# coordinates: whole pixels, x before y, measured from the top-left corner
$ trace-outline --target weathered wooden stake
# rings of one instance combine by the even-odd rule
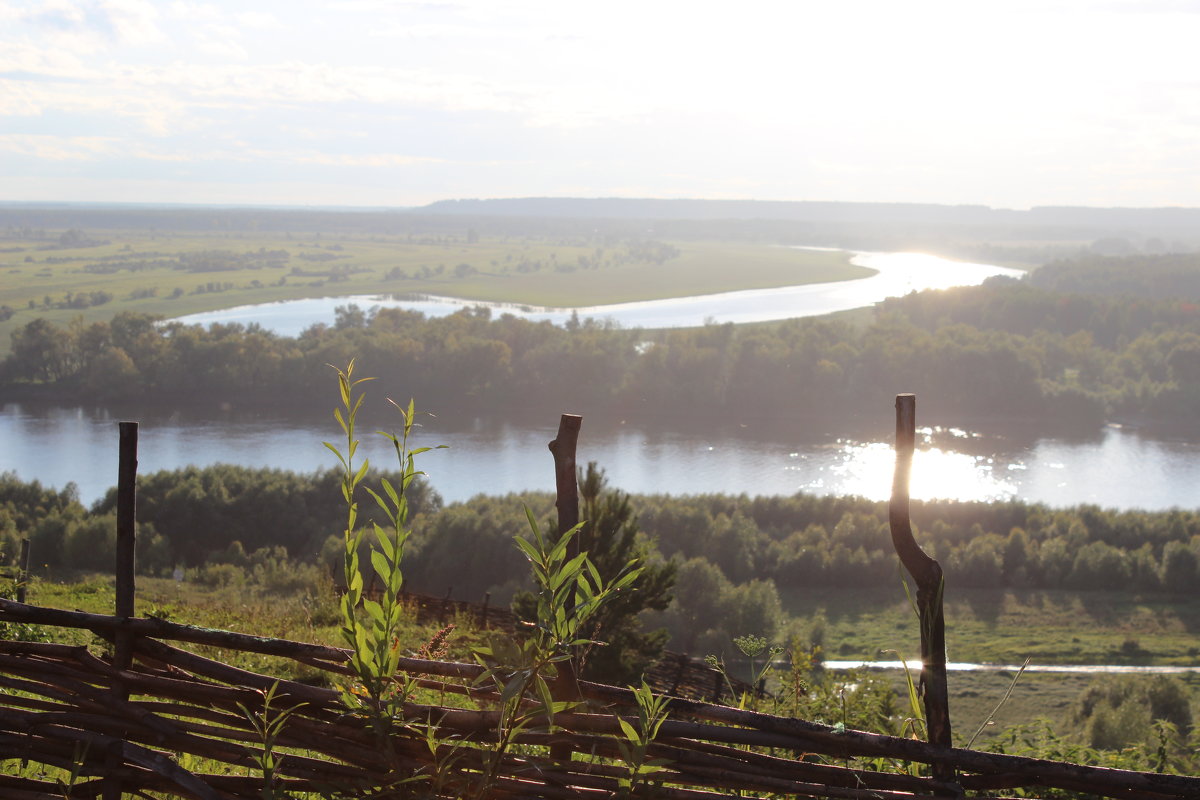
[[[582,421],[582,416],[562,413],[557,437],[547,445],[554,456],[556,480],[556,506],[558,513],[558,533],[561,535],[579,523],[579,505],[576,460],[577,443]],[[573,555],[577,554],[578,546],[576,545]]]
[[[137,422],[119,422],[119,457],[117,495],[117,529],[115,579],[115,617],[132,618],[135,613],[135,527],[137,456],[139,426]],[[133,637],[129,631],[117,631],[115,638],[113,664],[117,669],[126,670],[131,666]],[[105,763],[107,768],[114,771],[122,767],[124,760],[121,741],[115,743],[105,751]],[[119,800],[124,794],[120,778],[106,780],[103,790],[104,800]],[[128,700],[128,690],[118,682],[113,685],[120,700]]]
[[[944,583],[941,565],[920,548],[913,535],[909,511],[909,490],[911,467],[915,446],[915,394],[899,394],[896,399],[896,462],[893,487],[889,510],[889,519],[892,541],[902,563],[917,584],[917,603],[920,620],[922,666],[921,683],[929,743],[952,746],[951,727],[948,706],[945,649],[945,632],[942,597]],[[934,764],[935,777],[953,781],[953,769],[940,764]]]
[[[134,617],[135,584],[134,571],[136,492],[138,422],[120,422],[119,467],[117,493],[116,592],[116,616]]]
[[[556,506],[558,514],[558,535],[561,536],[579,523],[579,503],[576,459],[577,443],[582,421],[581,415],[561,414],[557,437],[547,445],[554,458],[556,482]],[[574,659],[558,663],[558,676],[553,687],[553,692],[556,700],[575,701],[580,695]],[[561,760],[570,760],[572,748],[569,743],[553,744],[550,750],[551,757]],[[579,540],[576,536],[569,549],[568,559],[573,558],[579,554]],[[573,588],[568,597],[568,607],[574,608],[574,593]]]
[[[16,593],[16,602],[25,603],[26,599],[26,592],[29,578],[30,566],[30,540],[26,538],[22,540],[19,564],[18,582]]]

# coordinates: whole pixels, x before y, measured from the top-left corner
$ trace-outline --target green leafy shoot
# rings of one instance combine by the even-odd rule
[[[272,706],[279,687],[279,681],[275,681],[263,694],[262,712],[249,710],[245,705],[238,703],[238,707],[257,735],[262,748],[254,758],[262,776],[263,782],[261,793],[262,800],[274,800],[278,797],[283,798],[285,794],[277,793],[277,774],[284,758],[275,754],[276,743],[283,731],[289,718],[306,704],[302,703],[280,711],[273,711]]]
[[[486,669],[475,682],[489,685],[498,698],[499,712],[496,741],[484,758],[484,769],[477,796],[483,799],[494,785],[500,765],[517,736],[526,731],[554,732],[554,715],[575,707],[577,701],[556,699],[553,686],[560,677],[560,665],[576,656],[580,648],[594,643],[581,632],[588,630],[588,622],[621,592],[635,582],[642,568],[635,558],[606,584],[585,551],[570,557],[570,544],[580,533],[582,522],[551,541],[544,536],[531,511],[525,508],[532,538],[513,537],[516,545],[529,563],[536,589],[537,616],[528,636],[516,640],[507,636],[493,636],[488,644],[475,649],[475,657]]]
[[[359,387],[370,378],[354,378],[354,360],[344,370],[336,368],[341,406],[333,413],[345,437],[344,451],[331,444],[325,444],[337,456],[342,469],[341,489],[347,509],[344,543],[343,576],[346,589],[340,602],[341,636],[351,653],[349,662],[357,683],[341,690],[343,703],[350,711],[364,714],[371,722],[383,749],[391,753],[390,735],[397,720],[404,721],[404,704],[410,700],[416,685],[410,676],[399,674],[400,647],[399,632],[404,615],[402,597],[404,552],[409,536],[407,490],[420,473],[415,467],[414,456],[432,448],[409,448],[409,440],[415,426],[416,413],[413,401],[404,406],[388,401],[403,417],[399,434],[378,432],[392,443],[401,472],[397,483],[382,478],[379,492],[363,484],[370,465],[365,457],[357,467],[354,460],[359,444],[355,428],[364,397]],[[369,494],[376,504],[384,523],[372,521],[366,526],[358,526],[359,512],[356,495],[360,487]],[[367,597],[365,567],[361,562],[364,553],[370,563],[371,584],[380,590]]]
[[[648,757],[649,748],[668,716],[669,697],[654,694],[644,679],[639,687],[630,687],[637,705],[637,718],[636,725],[621,717],[617,717],[623,738],[616,741],[621,758],[628,770],[628,776],[620,780],[623,797],[633,797],[655,774],[666,771],[669,760]]]
[[[882,652],[895,654],[900,661],[904,669],[910,714],[905,720],[904,726],[909,728],[912,738],[921,738],[926,728],[924,712],[917,683],[914,679],[907,660],[894,650],[886,650]]]

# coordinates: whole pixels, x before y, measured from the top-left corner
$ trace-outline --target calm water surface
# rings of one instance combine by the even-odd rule
[[[661,328],[701,326],[708,321],[740,323],[759,322],[820,315],[862,307],[914,291],[979,284],[993,276],[1019,277],[1023,272],[999,266],[954,261],[935,256],[912,253],[856,253],[852,262],[878,271],[874,276],[856,280],[577,308],[549,308],[464,300],[444,297],[398,298],[376,295],[318,298],[245,306],[184,316],[177,319],[188,324],[233,323],[257,323],[280,334],[294,336],[315,323],[333,324],[336,307],[353,303],[365,308],[378,306],[415,310],[430,316],[444,316],[466,307],[485,306],[496,314],[507,313],[534,321],[566,322],[572,315],[612,321],[626,328]]]
[[[922,429],[912,480],[913,497],[986,501],[1013,498],[1062,506],[1089,503],[1105,507],[1158,509],[1200,507],[1200,442],[1144,437],[1135,431],[1110,427],[1089,438],[1074,440],[1046,438],[1028,440],[956,429]],[[885,434],[878,437],[767,438],[744,432],[672,433],[616,425],[606,429],[587,423],[580,441],[579,461],[596,460],[606,468],[613,484],[635,493],[695,494],[717,492],[757,495],[790,494],[800,491],[887,499],[894,457]],[[140,421],[139,470],[143,473],[195,464],[234,463],[307,472],[336,465],[321,441],[335,439],[339,431],[332,419],[294,419],[260,416],[183,417],[130,415]],[[118,416],[106,411],[77,408],[32,409],[9,403],[0,409],[0,469],[59,488],[74,481],[83,500],[90,503],[116,483]],[[552,461],[546,445],[555,435],[554,427],[519,427],[494,420],[471,420],[455,428],[436,420],[423,430],[417,445],[447,444],[450,448],[423,455],[421,465],[446,501],[465,500],[478,493],[497,494],[527,490],[554,490]],[[387,443],[363,427],[364,451],[376,464],[392,465]]]

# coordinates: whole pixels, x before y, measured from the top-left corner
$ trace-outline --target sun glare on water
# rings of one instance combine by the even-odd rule
[[[910,483],[910,497],[922,500],[941,499],[963,501],[992,501],[1008,499],[1015,496],[1018,487],[997,471],[993,458],[946,450],[930,445],[931,430],[918,431],[918,448],[914,455]],[[887,500],[890,494],[895,465],[895,451],[890,444],[878,442],[866,443],[844,441],[839,443],[837,462],[827,469],[837,477],[840,493],[855,494],[874,500]]]

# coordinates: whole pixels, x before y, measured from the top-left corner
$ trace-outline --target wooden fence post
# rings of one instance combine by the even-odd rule
[[[138,436],[139,426],[137,422],[119,422],[119,458],[117,496],[117,529],[115,579],[115,617],[132,618],[135,613],[135,527]],[[113,666],[119,670],[126,670],[131,666],[133,634],[126,630],[118,630],[115,636]],[[105,752],[105,765],[110,770],[120,769],[124,766],[123,744],[115,741]],[[105,780],[103,791],[104,800],[119,800],[124,792],[119,777]],[[128,689],[115,680],[114,688],[120,700],[128,700]]]
[[[581,415],[561,414],[557,437],[547,445],[554,458],[556,483],[556,506],[558,514],[558,535],[561,536],[579,523],[579,505],[576,460],[577,443],[582,421]],[[575,661],[572,659],[558,663],[558,676],[553,687],[553,693],[556,700],[575,701],[580,695]],[[550,755],[558,760],[570,760],[572,749],[570,743],[558,743],[551,746]],[[579,554],[579,540],[576,536],[569,549],[568,559],[573,558]],[[574,607],[573,589],[568,598],[568,607]]]
[[[915,448],[915,394],[901,394],[896,396],[896,461],[893,487],[889,510],[889,519],[892,541],[902,563],[917,584],[917,603],[920,621],[922,668],[921,683],[929,743],[951,747],[952,741],[948,702],[945,650],[945,630],[943,610],[943,574],[939,563],[923,551],[915,541],[912,530],[909,511],[909,488],[912,460]],[[934,775],[940,779],[954,780],[953,767],[934,763]]]
[[[120,439],[117,505],[116,579],[116,617],[134,617],[135,584],[134,569],[137,455],[138,441],[138,422],[119,422]],[[127,664],[118,666],[123,669]]]
[[[19,569],[16,593],[16,601],[20,603],[25,603],[27,594],[26,593],[29,578],[30,564],[30,541],[27,537],[22,540],[20,556],[18,564]]]

